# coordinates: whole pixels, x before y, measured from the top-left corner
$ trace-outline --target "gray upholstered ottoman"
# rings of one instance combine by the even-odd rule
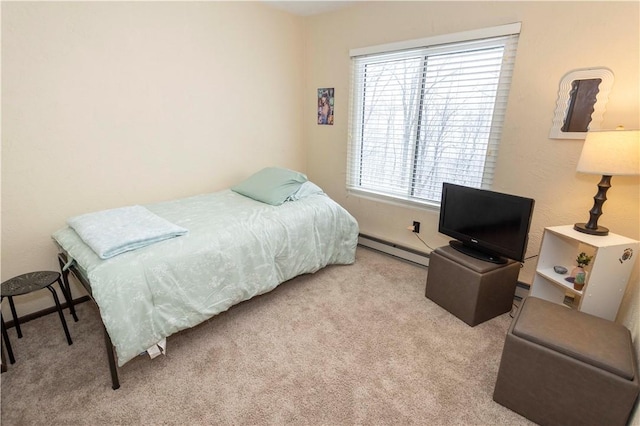
[[[457,251],[448,246],[438,248],[431,253],[429,263],[425,293],[426,297],[430,299],[469,325],[474,326],[511,310],[520,267],[519,263],[510,260],[507,264],[496,264],[476,259]]]
[[[640,389],[638,378],[637,364],[629,330],[619,324],[534,297],[528,297],[523,302],[507,333],[494,394],[495,401],[542,425],[625,425],[632,410]]]

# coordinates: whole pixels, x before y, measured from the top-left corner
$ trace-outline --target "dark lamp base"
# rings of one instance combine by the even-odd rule
[[[586,227],[587,223],[576,223],[573,228],[577,231],[588,234],[600,236],[604,236],[608,235],[609,231],[609,229],[605,227],[600,226],[596,226],[598,227],[594,229],[588,228]]]

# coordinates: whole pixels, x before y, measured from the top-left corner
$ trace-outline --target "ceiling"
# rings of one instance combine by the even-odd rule
[[[356,3],[358,1],[308,1],[304,0],[292,1],[282,1],[262,0],[271,6],[299,16],[308,16],[320,14],[337,10],[349,7]]]

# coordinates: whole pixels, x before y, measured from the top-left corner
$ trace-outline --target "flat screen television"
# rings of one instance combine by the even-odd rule
[[[495,263],[507,263],[507,258],[523,262],[527,246],[529,229],[534,206],[533,199],[486,190],[468,187],[444,182],[443,187],[439,223],[439,232],[455,239],[449,243],[453,248],[476,258]]]

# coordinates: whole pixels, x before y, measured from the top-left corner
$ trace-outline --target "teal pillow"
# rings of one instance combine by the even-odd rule
[[[284,203],[286,199],[298,190],[302,184],[308,180],[305,174],[283,168],[271,167],[267,167],[254,174],[242,182],[230,188],[235,192],[261,202],[276,206]]]

